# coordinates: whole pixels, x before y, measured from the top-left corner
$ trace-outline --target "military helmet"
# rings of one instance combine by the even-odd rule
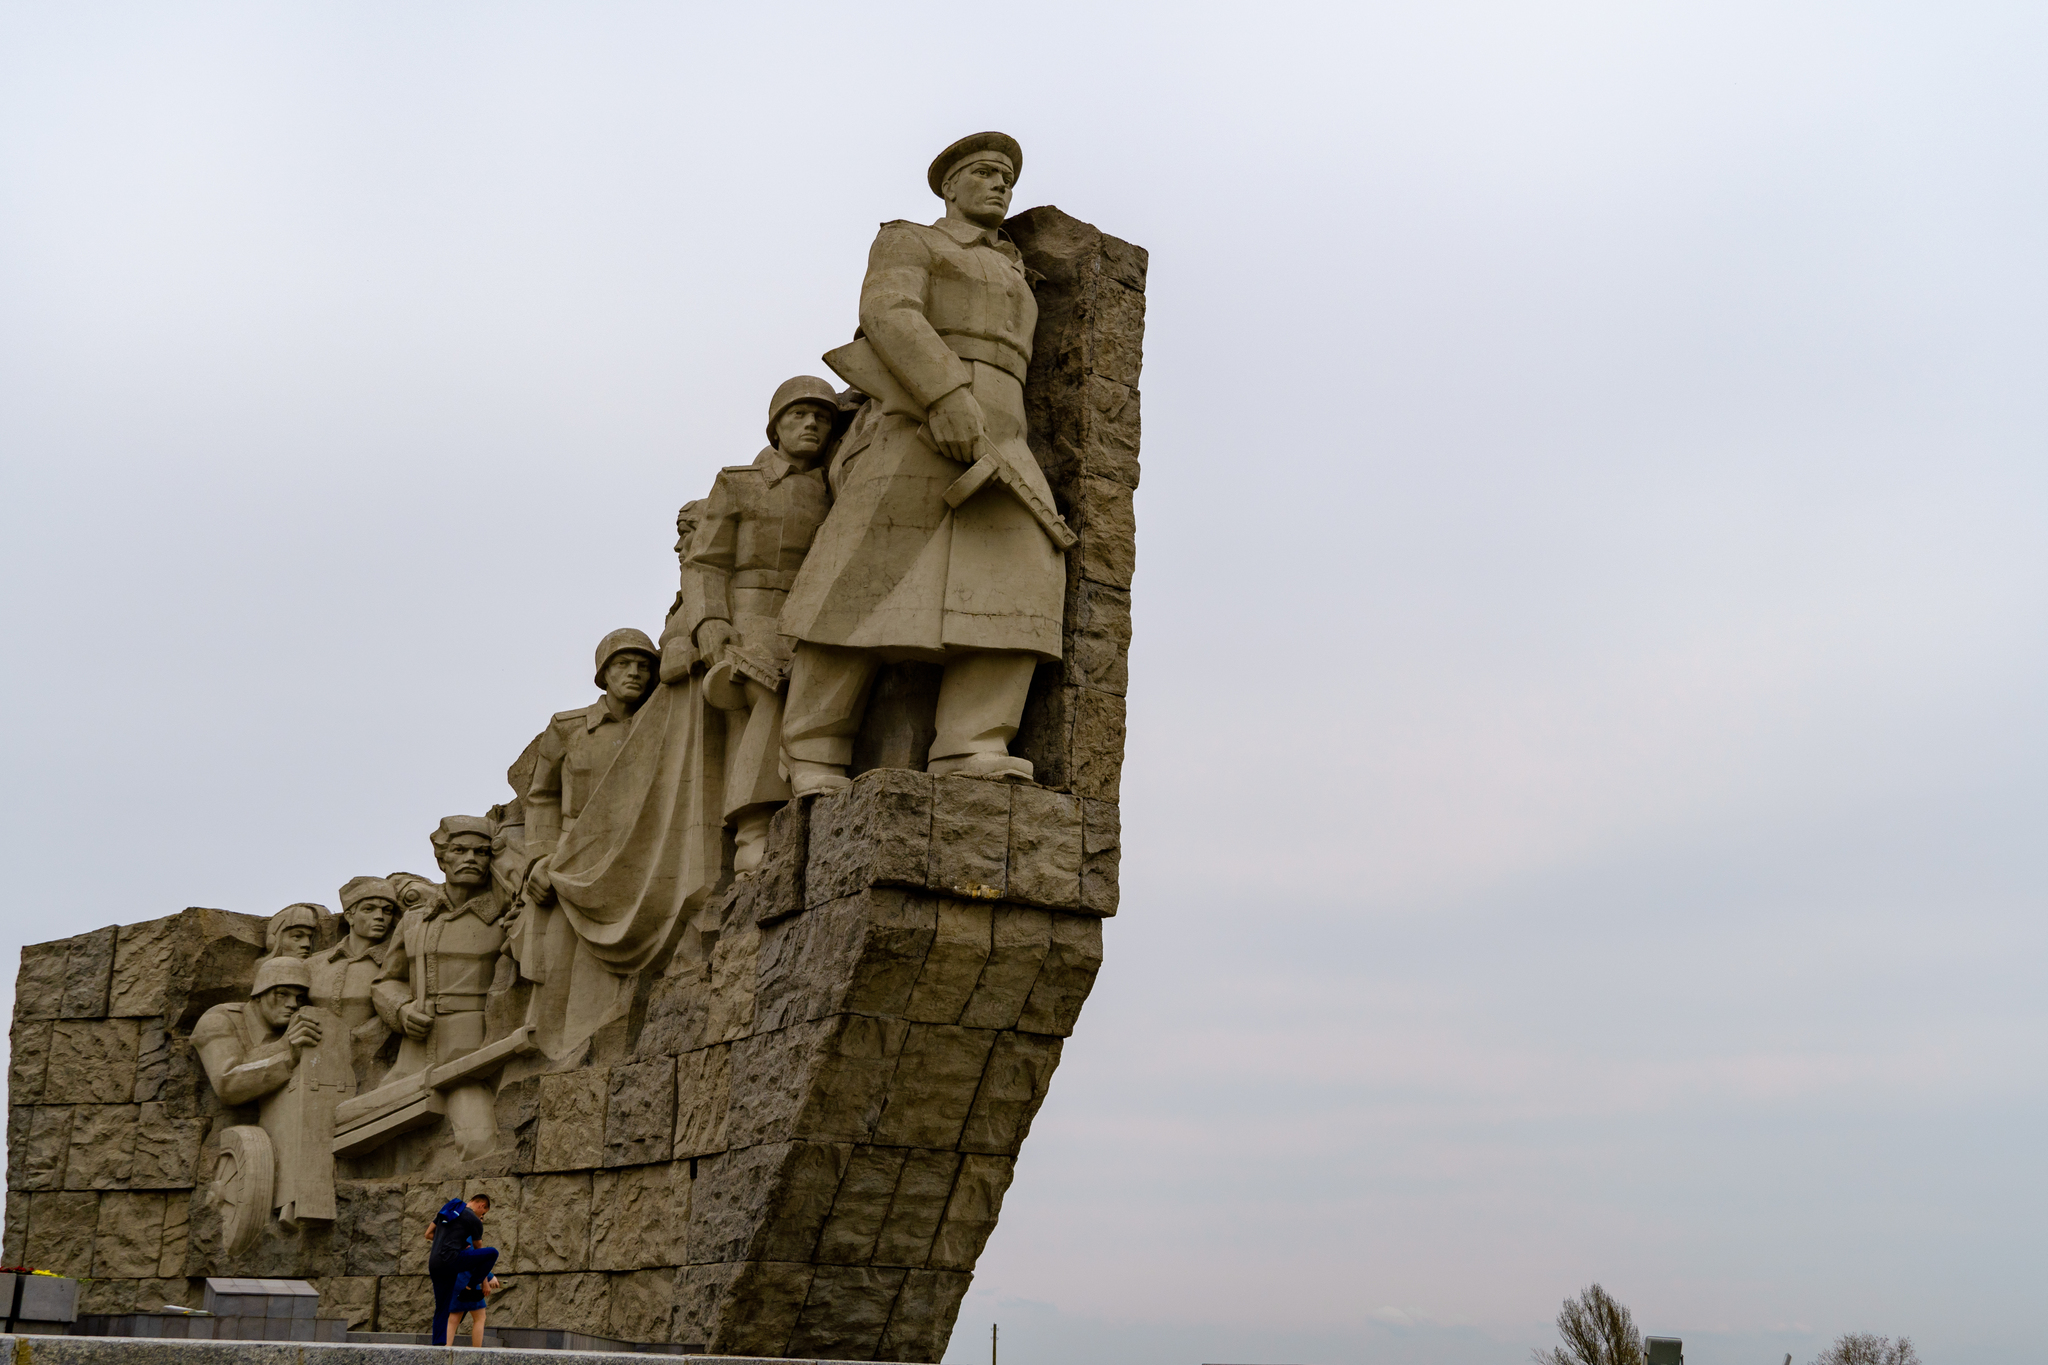
[[[1023,164],[1023,152],[1015,139],[1001,132],[989,131],[971,135],[950,145],[935,158],[928,171],[928,185],[935,195],[944,198],[943,185],[948,174],[960,163],[976,153],[997,152],[1010,162],[1013,176],[1020,176]]]
[[[290,905],[272,915],[265,925],[265,956],[276,955],[281,951],[283,931],[294,927],[306,927],[313,930],[316,948],[321,937],[329,912],[320,904],[303,902]]]
[[[258,964],[251,990],[251,998],[254,999],[277,987],[291,985],[310,990],[312,982],[309,966],[304,959],[284,957],[270,957]]]
[[[787,409],[800,402],[817,402],[837,414],[837,393],[829,381],[814,376],[800,375],[787,380],[777,388],[771,400],[766,431],[770,446],[777,445],[776,424]]]
[[[596,649],[595,685],[601,689],[606,686],[604,678],[606,667],[614,656],[622,652],[637,652],[646,655],[652,664],[658,665],[660,654],[652,640],[643,632],[634,628],[621,628],[606,635]]]

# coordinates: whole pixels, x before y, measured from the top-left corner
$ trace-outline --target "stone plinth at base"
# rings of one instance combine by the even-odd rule
[[[14,1365],[449,1365],[458,1359],[465,1365],[530,1365],[532,1355],[513,1348],[486,1346],[482,1348],[411,1345],[204,1341],[66,1336],[0,1336],[0,1357]],[[691,1355],[671,1358],[699,1365],[842,1365],[834,1361],[707,1355]],[[645,1357],[630,1351],[568,1351],[550,1352],[549,1360],[560,1365],[616,1363]]]

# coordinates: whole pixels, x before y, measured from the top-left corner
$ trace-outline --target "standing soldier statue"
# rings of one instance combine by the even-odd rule
[[[384,966],[372,988],[374,1006],[386,1024],[404,1037],[383,1088],[478,1050],[485,1041],[485,1007],[506,938],[503,909],[492,887],[493,828],[482,817],[454,816],[443,819],[432,836],[435,857],[447,881],[405,914],[388,948]],[[471,1159],[490,1151],[496,1136],[495,1091],[485,1081],[469,1081],[446,1090],[445,1111],[461,1158]]]
[[[380,1080],[378,1058],[392,1032],[375,1010],[372,988],[388,957],[392,932],[400,917],[398,889],[387,879],[359,875],[341,888],[340,899],[348,931],[334,948],[316,953],[310,960],[312,1004],[337,1016],[347,1031],[357,1084],[366,1088]]]
[[[1001,230],[1023,155],[1014,138],[990,131],[956,141],[931,164],[927,183],[946,203],[946,215],[929,227],[900,220],[883,225],[871,250],[859,305],[860,340],[825,357],[836,373],[870,398],[830,465],[834,505],[789,594],[781,629],[797,639],[782,737],[792,788],[799,796],[843,788],[871,681],[883,661],[926,660],[944,664],[928,772],[1030,780],[1033,765],[1009,754],[1036,665],[1061,658],[1065,550],[1074,540],[1026,443],[1023,389],[1038,310],[1020,252]]]
[[[798,376],[777,387],[768,409],[768,445],[751,464],[724,468],[698,512],[698,526],[685,553],[679,609],[667,630],[688,633],[705,668],[705,699],[724,716],[724,778],[721,816],[735,831],[734,871],[749,874],[761,864],[772,812],[791,798],[790,785],[780,771],[782,701],[793,642],[780,633],[779,619],[784,602],[830,505],[822,461],[840,416],[834,388],[822,378]]]
[[[529,894],[546,903],[547,863],[564,833],[568,832],[623,744],[633,717],[654,687],[660,651],[644,632],[631,627],[610,631],[597,645],[594,683],[605,692],[595,703],[554,714],[538,741],[537,760],[529,789],[522,794],[526,819],[526,853],[536,861],[527,884]]]

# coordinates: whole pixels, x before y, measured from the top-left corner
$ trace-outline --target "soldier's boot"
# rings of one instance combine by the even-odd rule
[[[455,1140],[458,1158],[466,1161],[489,1155],[496,1143],[497,1129],[495,1098],[491,1086],[471,1083],[452,1086],[445,1093],[447,1118]]]
[[[734,870],[737,875],[747,875],[757,870],[763,861],[773,812],[767,809],[758,809],[746,812],[736,817]]]
[[[846,774],[869,691],[879,662],[876,656],[854,649],[820,646],[803,641],[795,650],[782,717],[782,772],[796,797],[825,794],[845,788],[850,781]]]
[[[1032,781],[1035,773],[1034,765],[1028,760],[1003,753],[983,752],[930,761],[926,771],[936,776],[964,776],[1000,780]]]
[[[1034,656],[1017,652],[984,651],[959,655],[947,661],[944,669],[935,714],[936,737],[928,753],[926,772],[940,776],[967,776],[991,779],[1032,780],[1035,770],[1031,761],[1008,754],[1008,746],[1018,731],[1036,664]]]
[[[794,798],[825,794],[838,791],[850,785],[851,779],[847,777],[844,766],[785,757],[784,765]]]

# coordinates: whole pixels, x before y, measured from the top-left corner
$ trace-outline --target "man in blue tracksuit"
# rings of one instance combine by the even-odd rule
[[[466,1202],[459,1198],[449,1200],[436,1215],[427,1235],[432,1239],[427,1269],[435,1292],[435,1312],[432,1340],[436,1346],[449,1345],[450,1310],[459,1277],[467,1273],[467,1283],[481,1286],[488,1279],[498,1255],[497,1248],[472,1245],[482,1237],[482,1219],[490,1213],[489,1195],[478,1193]]]

